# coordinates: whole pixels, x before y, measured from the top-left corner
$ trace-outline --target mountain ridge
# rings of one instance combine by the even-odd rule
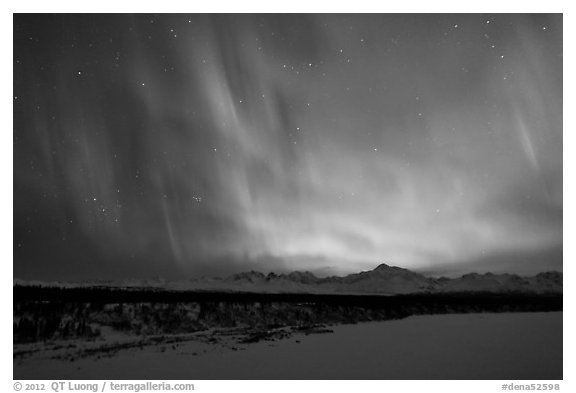
[[[456,278],[441,277],[437,278],[429,277],[398,266],[391,266],[383,263],[371,270],[340,276],[318,277],[308,271],[295,271],[279,274],[272,272],[265,274],[254,270],[233,274],[224,278],[210,278],[204,277],[186,280],[170,281],[161,279],[147,280],[99,281],[77,283],[14,280],[14,285],[27,286],[62,287],[95,287],[128,288],[148,288],[170,290],[233,291],[272,293],[375,294],[390,295],[424,293],[487,292],[492,293],[535,293],[539,294],[562,293],[563,273],[555,271],[542,272],[532,276],[523,276],[507,273],[499,274],[489,273],[468,273]]]

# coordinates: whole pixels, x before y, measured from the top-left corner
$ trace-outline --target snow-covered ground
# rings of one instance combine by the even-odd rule
[[[285,339],[244,344],[191,340],[153,345],[129,347],[106,356],[96,355],[77,358],[73,361],[53,358],[43,351],[14,360],[14,379],[21,379],[296,379],[562,379],[562,312],[537,313],[459,314],[448,315],[416,316],[401,320],[334,326],[334,333],[303,335],[294,334]]]

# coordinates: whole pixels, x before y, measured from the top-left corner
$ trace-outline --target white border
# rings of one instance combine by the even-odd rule
[[[13,33],[12,12],[82,12],[103,12],[126,13],[135,12],[184,13],[188,12],[197,13],[223,12],[232,13],[261,12],[290,13],[330,12],[373,13],[377,12],[394,13],[408,12],[435,13],[564,13],[564,113],[569,115],[575,106],[572,94],[574,90],[574,53],[575,23],[574,10],[569,1],[496,1],[492,0],[477,2],[449,1],[375,2],[341,2],[337,4],[326,1],[295,0],[287,2],[257,1],[218,1],[203,5],[195,1],[180,2],[124,1],[101,0],[97,2],[22,0],[3,3],[1,34],[3,53],[12,53]],[[12,56],[7,55],[2,63],[2,109],[5,126],[2,135],[0,169],[5,186],[0,194],[1,203],[10,210],[2,222],[2,245],[1,250],[6,269],[1,276],[0,295],[3,300],[1,313],[4,317],[1,326],[2,348],[0,385],[3,391],[13,391],[12,370],[12,330],[7,317],[12,311],[12,291],[13,179],[13,161],[12,118],[12,83],[13,67]],[[328,389],[335,392],[366,391],[385,391],[468,392],[500,392],[502,383],[509,383],[514,381],[248,381],[195,381],[197,391],[269,392],[272,388],[276,393]],[[575,258],[573,242],[575,232],[573,203],[576,199],[574,184],[574,135],[574,121],[570,115],[564,118],[564,161],[564,280],[564,381],[560,382],[562,391],[575,391],[576,387],[573,376],[574,364],[574,335],[576,331],[574,321],[573,262]]]

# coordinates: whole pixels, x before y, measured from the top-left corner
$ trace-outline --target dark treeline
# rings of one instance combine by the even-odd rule
[[[262,329],[284,326],[306,326],[400,319],[413,315],[463,313],[561,311],[562,307],[562,295],[556,295],[467,293],[459,294],[429,294],[386,296],[358,295],[280,294],[173,291],[139,289],[135,290],[104,288],[48,288],[15,286],[14,291],[14,342],[77,338],[98,338],[105,327],[135,335],[177,334],[201,331],[212,328],[244,327]]]
[[[314,303],[348,305],[356,305],[364,307],[384,307],[392,305],[411,304],[431,305],[436,304],[481,304],[489,308],[491,304],[496,307],[508,304],[535,310],[549,310],[556,311],[562,309],[562,294],[548,294],[542,295],[510,292],[502,293],[468,292],[464,293],[428,294],[424,293],[392,296],[376,295],[332,294],[228,292],[190,291],[177,291],[157,289],[130,289],[103,287],[79,288],[67,288],[24,286],[13,286],[14,302],[25,301],[85,302],[106,304],[115,303],[134,303],[149,302],[158,303],[205,302],[264,303],[268,302],[303,303]]]

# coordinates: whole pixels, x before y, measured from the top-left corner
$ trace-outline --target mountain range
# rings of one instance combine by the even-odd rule
[[[213,278],[205,277],[187,280],[167,281],[162,279],[144,280],[105,281],[76,283],[30,281],[15,280],[13,285],[53,287],[84,287],[141,288],[194,291],[221,291],[271,293],[370,294],[393,295],[397,294],[482,292],[493,293],[520,293],[553,294],[562,293],[563,276],[561,272],[545,272],[529,277],[512,274],[472,273],[456,278],[432,278],[403,268],[382,264],[372,270],[356,273],[341,277],[335,276],[320,278],[309,272],[296,271],[285,274],[270,273],[266,275],[256,271],[238,273],[225,278]]]

